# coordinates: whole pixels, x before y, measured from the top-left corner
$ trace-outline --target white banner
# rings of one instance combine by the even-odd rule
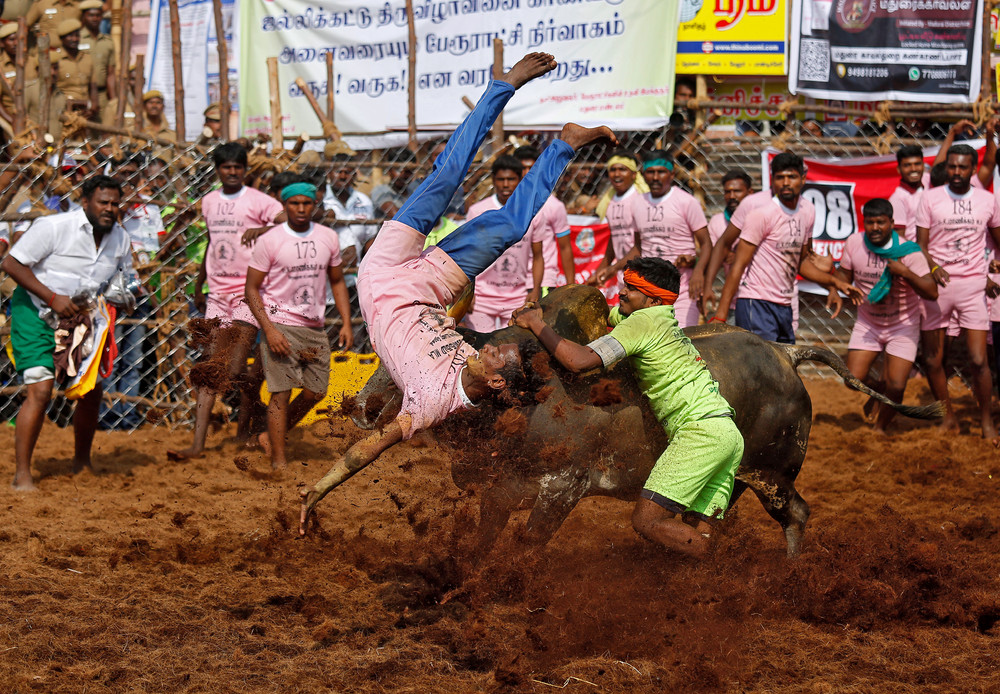
[[[655,128],[665,123],[672,109],[674,59],[680,0],[415,0],[417,97],[416,117],[419,128],[452,128],[468,113],[461,97],[476,101],[491,76],[494,38],[503,39],[507,68],[531,50],[552,53],[560,63],[559,69],[521,90],[504,113],[505,126],[516,128],[557,126],[570,120],[586,124],[606,123],[621,128]],[[305,0],[243,0],[240,5],[241,72],[258,76],[241,84],[241,130],[244,136],[269,131],[270,111],[266,58],[277,56],[284,134],[319,133],[319,123],[294,80],[301,76],[324,109],[326,102],[326,53],[334,53],[336,124],[345,132],[376,132],[407,127],[408,30],[404,1],[376,3],[346,0],[318,4]]]
[[[179,11],[186,133],[178,135],[189,142],[198,138],[204,123],[203,113],[208,104],[219,100],[219,61],[212,0],[178,0]],[[174,98],[174,76],[169,7],[169,0],[152,0],[150,10],[150,28],[147,42],[145,72],[146,90],[160,90],[164,94],[165,114],[172,129],[176,128],[176,106]],[[229,76],[232,107],[236,109],[238,93],[238,44],[234,29],[237,25],[235,0],[223,0],[223,16],[228,44]]]

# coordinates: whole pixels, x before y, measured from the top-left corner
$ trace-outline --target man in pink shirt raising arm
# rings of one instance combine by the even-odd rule
[[[986,255],[987,233],[1000,247],[1000,208],[992,194],[971,185],[978,159],[976,151],[968,145],[953,145],[945,156],[948,184],[925,191],[918,207],[916,217],[916,237],[927,258],[932,276],[939,287],[937,301],[924,301],[925,314],[921,337],[929,382],[935,398],[944,401],[947,410],[941,428],[958,431],[958,423],[949,397],[944,358],[945,334],[951,318],[956,317],[960,328],[965,331],[975,396],[978,400],[983,437],[996,440],[996,434],[991,413],[992,381],[987,359],[987,331],[990,325],[986,302],[988,271]]]
[[[285,434],[325,396],[329,381],[331,349],[324,327],[327,280],[330,285],[342,324],[339,333],[339,347],[349,349],[353,344],[350,302],[342,271],[339,241],[335,230],[311,222],[317,206],[317,190],[314,184],[299,181],[282,188],[280,195],[288,221],[271,230],[256,242],[247,272],[245,287],[246,306],[264,333],[261,354],[271,398],[268,407],[268,433],[260,437],[261,444],[270,451],[273,469],[287,468],[285,453]],[[301,394],[289,402],[292,387],[302,388]],[[250,323],[249,316],[240,315],[244,308],[239,307],[236,315]]]
[[[269,226],[284,219],[282,204],[259,190],[244,185],[247,163],[247,151],[237,143],[226,143],[214,148],[213,159],[222,187],[206,195],[200,203],[208,234],[208,247],[195,283],[194,302],[208,320],[218,319],[223,330],[215,331],[210,349],[213,354],[221,350],[229,350],[229,379],[237,379],[246,372],[248,355],[255,342],[257,330],[255,326],[234,319],[234,313],[239,305],[244,303],[244,288],[252,250],[241,242],[244,232],[250,229]],[[203,454],[211,412],[218,394],[210,385],[197,388],[194,437],[191,447],[183,450],[167,450],[168,459],[177,460],[199,457]],[[241,383],[239,437],[249,436],[248,420],[251,398],[248,384]],[[207,278],[209,292],[207,299],[201,290]]]
[[[517,345],[487,346],[478,352],[461,338],[444,307],[455,302],[467,285],[523,237],[577,148],[604,136],[617,145],[617,140],[607,127],[588,129],[571,123],[563,127],[560,138],[550,144],[501,209],[483,213],[424,251],[425,236],[434,228],[466,174],[491,125],[519,86],[557,67],[551,55],[532,52],[501,78],[491,82],[484,96],[451,137],[432,170],[391,221],[385,222],[359,268],[358,291],[363,315],[376,352],[403,395],[399,416],[384,428],[355,443],[314,487],[301,490],[300,533],[305,534],[309,512],[327,493],[373,461],[389,447],[443,421],[451,412],[472,407],[474,402],[507,387],[507,377],[522,373]]]
[[[805,166],[800,156],[786,152],[775,157],[772,163],[772,189],[774,196],[770,202],[750,212],[740,234],[733,265],[727,277],[716,314],[709,322],[726,322],[731,301],[736,296],[736,325],[771,341],[794,344],[792,301],[795,296],[796,275],[801,273],[804,278],[859,299],[861,294],[856,288],[836,277],[815,267],[808,259],[811,254],[812,231],[815,218],[815,209],[809,201],[800,197],[805,178]]]

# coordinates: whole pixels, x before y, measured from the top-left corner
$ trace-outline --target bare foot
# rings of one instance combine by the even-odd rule
[[[989,422],[983,422],[982,427],[982,438],[992,440],[997,440],[997,431],[995,427],[991,421]]]
[[[16,475],[12,483],[12,489],[21,492],[31,492],[38,491],[38,489],[34,484],[30,474],[24,476]]]
[[[193,448],[187,448],[189,449],[177,450],[168,449],[166,453],[168,460],[175,461],[180,461],[203,458],[204,454],[202,450]]]
[[[272,451],[271,443],[267,433],[263,432],[257,436],[257,443],[267,456],[272,456]]]
[[[78,474],[85,470],[93,470],[90,460],[84,461],[78,461],[74,459],[72,466],[72,474]]]
[[[551,53],[528,53],[498,80],[511,84],[516,90],[533,79],[550,72],[558,65]]]
[[[320,497],[319,493],[313,487],[303,487],[299,492],[301,502],[299,535],[304,537],[307,533],[308,525],[308,519]]]
[[[612,144],[617,146],[619,144],[617,138],[611,130],[606,126],[601,126],[594,128],[587,128],[574,123],[566,123],[561,131],[559,138],[571,146],[574,150],[601,138],[607,138]]]
[[[957,420],[954,414],[949,412],[944,417],[939,425],[939,429],[943,432],[960,433],[960,428]]]
[[[863,407],[863,411],[865,418],[869,421],[874,421],[877,419],[880,409],[881,403],[873,397],[869,397]]]

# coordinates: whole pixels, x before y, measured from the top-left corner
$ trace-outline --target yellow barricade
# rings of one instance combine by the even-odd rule
[[[319,420],[328,418],[340,408],[344,395],[355,397],[378,368],[380,362],[376,354],[360,354],[349,352],[333,352],[331,356],[329,385],[326,397],[322,400],[301,420],[300,425],[307,426]],[[269,402],[270,395],[265,381],[261,388],[261,398],[265,404]],[[299,389],[293,389],[292,394],[293,398],[299,393]]]

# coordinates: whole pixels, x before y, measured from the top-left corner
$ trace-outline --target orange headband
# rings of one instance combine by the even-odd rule
[[[673,305],[678,298],[678,294],[658,287],[647,281],[635,271],[631,270],[625,270],[623,276],[625,282],[634,287],[642,293],[650,297],[660,299],[664,305]]]

